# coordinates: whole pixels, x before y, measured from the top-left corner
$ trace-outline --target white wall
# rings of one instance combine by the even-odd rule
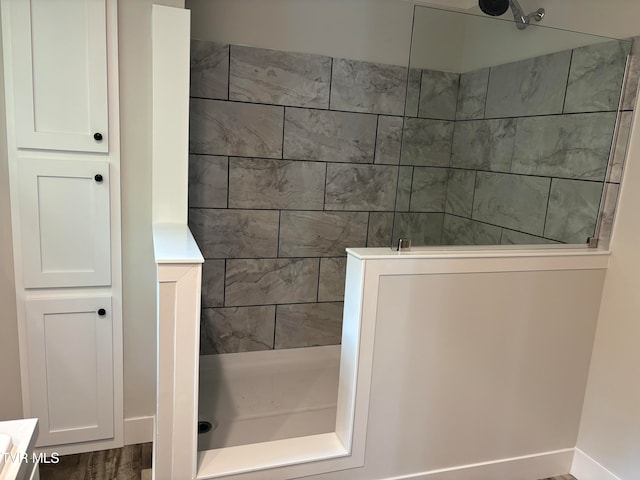
[[[125,336],[125,417],[153,415],[155,408],[155,271],[151,238],[151,133],[150,20],[152,0],[121,0],[119,4],[123,230],[124,322]],[[640,289],[640,256],[633,242],[640,234],[640,220],[633,213],[634,206],[640,204],[640,130],[635,128],[629,170],[622,193],[623,202],[613,242],[614,258],[607,282],[593,362],[593,370],[579,445],[601,462],[629,478],[640,469],[640,462],[623,458],[629,444],[637,451],[640,445],[637,436],[623,437],[631,424],[638,432],[640,383],[634,380],[640,334],[637,324],[637,293]],[[401,64],[409,44],[412,7],[400,0],[212,0],[190,0],[187,5],[202,4],[215,14],[214,23],[205,29],[205,19],[194,15],[200,23],[193,23],[194,31],[208,31],[207,36],[197,33],[199,38],[263,46],[288,50],[306,51],[318,41],[329,46],[320,53],[348,57],[370,52],[372,61]],[[6,158],[0,158],[0,302],[3,308],[0,312],[0,384],[0,418],[20,417],[21,409],[11,245],[7,201]],[[598,0],[521,0],[524,8],[546,7],[548,13],[545,24],[623,38],[639,34],[640,3],[635,0],[602,1]],[[343,2],[352,15],[332,21],[325,14]],[[348,32],[337,28],[348,24],[360,26],[361,35],[355,46],[351,46]],[[303,4],[318,16],[301,15],[293,4]],[[282,31],[274,38],[264,26],[273,25]],[[248,16],[240,13],[242,6],[252,7]],[[294,10],[273,9],[275,3],[282,9],[287,2]],[[615,293],[616,284],[629,294]],[[305,23],[295,23],[302,18],[309,18]],[[178,5],[168,0],[160,3]],[[600,445],[606,440],[609,446]]]
[[[124,342],[124,396],[125,418],[152,416],[155,410],[156,294],[156,267],[153,255],[151,197],[152,164],[151,160],[152,134],[151,43],[151,4],[155,3],[179,7],[184,6],[184,0],[119,0],[118,6],[120,87],[122,196],[123,296]]]
[[[192,37],[197,39],[346,58],[406,66],[411,42],[413,3],[404,0],[198,0],[186,0],[186,7],[192,9]],[[624,12],[638,11],[639,7],[631,1],[597,2],[522,0],[523,9],[528,13],[541,6],[547,9],[547,15],[540,25],[556,28],[517,30],[509,12],[502,17],[503,22],[496,22],[486,16],[452,15],[448,12],[419,8],[414,31],[415,35],[411,55],[411,66],[459,73],[604,41],[591,35],[580,35],[564,29],[619,38],[634,36],[639,30]],[[458,0],[435,0],[425,3],[480,14],[479,8],[463,9],[469,3]],[[611,29],[612,23],[621,24],[619,29]],[[585,3],[590,10],[585,12]]]
[[[6,123],[4,85],[4,76],[0,74],[0,387],[0,421],[21,418],[22,414],[21,388],[19,366],[18,334],[13,260],[8,164],[6,137]],[[0,48],[0,67],[2,64],[2,52]]]
[[[617,217],[611,244],[612,256],[606,278],[596,339],[594,346],[590,374],[578,444],[578,448],[623,480],[640,479],[640,381],[638,377],[638,367],[640,363],[640,253],[640,217],[637,212],[640,200],[640,122],[637,116],[634,123]]]
[[[192,38],[289,51],[318,54],[367,61],[406,66],[408,62],[413,6],[410,2],[398,0],[194,0],[186,0],[186,7],[192,9]]]

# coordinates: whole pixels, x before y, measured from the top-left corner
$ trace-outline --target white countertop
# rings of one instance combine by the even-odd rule
[[[204,259],[187,225],[179,224],[155,224],[153,227],[153,236],[155,260],[157,264],[165,264],[169,263],[184,264],[203,263]]]
[[[400,257],[408,259],[451,258],[491,258],[514,257],[545,257],[578,256],[609,256],[611,252],[607,250],[571,245],[497,245],[493,246],[448,246],[426,247],[413,247],[408,250],[398,251],[388,247],[378,248],[347,248],[347,254],[363,260],[380,259],[388,259]]]
[[[0,434],[10,435],[13,446],[10,452],[17,461],[12,461],[11,457],[7,458],[4,467],[0,472],[0,480],[21,480],[30,478],[33,464],[20,461],[20,454],[26,453],[31,460],[37,438],[38,428],[38,419],[25,419],[20,420],[0,422]]]

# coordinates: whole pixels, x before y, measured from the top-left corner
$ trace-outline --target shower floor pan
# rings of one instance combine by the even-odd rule
[[[201,451],[333,432],[335,428],[336,410],[340,356],[340,345],[255,352],[200,356],[199,420],[212,423],[212,430],[198,435],[198,450]]]

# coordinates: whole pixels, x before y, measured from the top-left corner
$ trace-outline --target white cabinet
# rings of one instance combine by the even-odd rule
[[[0,0],[7,136],[6,149],[9,171],[14,261],[24,414],[40,418],[39,446],[47,446],[62,454],[121,447],[124,441],[121,232],[117,19],[117,0]]]
[[[33,0],[15,0],[2,4],[10,9],[13,84],[14,85],[16,142],[18,148],[61,150],[95,152],[108,152],[107,51],[105,0],[77,0],[69,1]]]
[[[22,251],[24,274],[24,284],[26,288],[91,286],[108,286],[111,282],[109,191],[109,164],[104,161],[40,159],[21,158],[18,166],[20,197],[20,210],[22,226]]]
[[[39,417],[40,431],[37,446],[47,446],[112,438],[114,434],[113,411],[114,407],[113,332],[113,323],[110,297],[97,297],[81,298],[34,299],[26,301],[30,394],[31,411]]]

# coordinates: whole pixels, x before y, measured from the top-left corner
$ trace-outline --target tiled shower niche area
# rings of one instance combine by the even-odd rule
[[[625,43],[609,42],[460,74],[192,40],[189,188],[189,224],[204,255],[201,354],[210,354],[340,344],[346,247],[389,246],[399,237],[411,238],[414,245],[477,244],[585,243],[594,230],[611,146],[627,52]],[[612,184],[610,198],[614,205],[632,112],[622,113],[616,153],[620,156],[606,180]],[[634,95],[627,93],[623,107],[632,110]],[[637,86],[636,68],[628,85]]]

